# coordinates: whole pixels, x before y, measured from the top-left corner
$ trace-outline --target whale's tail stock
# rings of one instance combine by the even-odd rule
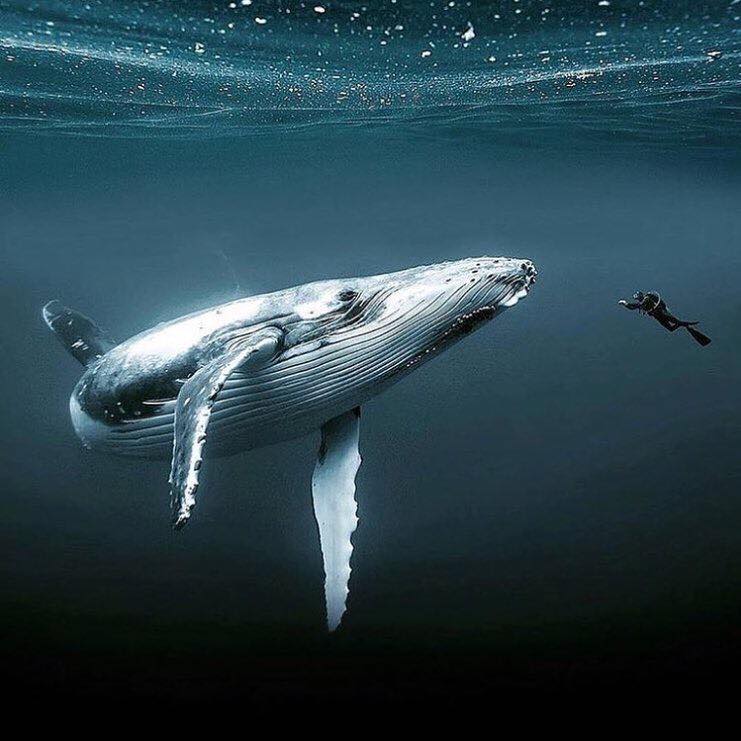
[[[116,345],[93,321],[84,315],[65,306],[58,301],[52,300],[44,306],[42,312],[44,320],[68,352],[83,365],[87,365],[103,355]]]

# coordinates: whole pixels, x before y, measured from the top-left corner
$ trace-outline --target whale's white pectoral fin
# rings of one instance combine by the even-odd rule
[[[199,473],[211,410],[219,392],[230,375],[237,369],[249,371],[261,367],[272,359],[281,346],[282,332],[274,327],[268,327],[252,334],[243,339],[234,341],[217,357],[202,367],[187,380],[180,390],[175,410],[173,455],[170,479],[173,526],[177,530],[185,525],[195,504],[195,495],[199,481]]]
[[[313,505],[319,531],[325,574],[325,592],[328,628],[331,632],[338,627],[346,608],[352,549],[351,536],[357,526],[357,504],[355,500],[355,477],[361,462],[358,448],[360,417],[360,409],[356,408],[329,421],[322,428],[322,440],[312,480]]]

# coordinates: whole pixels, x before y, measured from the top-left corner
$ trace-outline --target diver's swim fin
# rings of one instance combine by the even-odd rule
[[[702,346],[706,346],[711,343],[711,339],[704,334],[698,330],[691,326],[686,326],[686,329],[695,340],[696,342]]]

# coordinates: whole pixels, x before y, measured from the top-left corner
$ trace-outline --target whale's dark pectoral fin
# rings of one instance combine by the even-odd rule
[[[92,320],[80,313],[68,308],[55,299],[46,304],[42,311],[44,320],[49,328],[53,331],[61,343],[70,354],[83,365],[87,365],[110,350],[117,344],[105,335],[102,331]]]
[[[198,487],[203,448],[206,440],[207,430],[212,408],[218,394],[231,374],[238,369],[246,371],[255,370],[270,362],[281,347],[283,333],[275,327],[268,327],[232,343],[224,352],[193,374],[184,384],[179,393],[175,410],[173,456],[170,476],[172,516],[174,529],[180,529],[185,525],[195,504],[195,494]]]
[[[357,504],[355,500],[355,477],[361,462],[358,448],[359,438],[360,409],[356,408],[329,421],[322,428],[322,439],[312,481],[312,488],[315,517],[318,525],[325,573],[325,592],[328,628],[331,632],[338,627],[346,608],[352,548],[351,537],[357,526]]]

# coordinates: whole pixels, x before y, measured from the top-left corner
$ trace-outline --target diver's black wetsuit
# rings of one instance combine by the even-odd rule
[[[711,339],[693,327],[699,322],[682,321],[672,315],[667,306],[659,294],[651,292],[645,294],[639,291],[634,294],[634,302],[621,301],[620,304],[631,310],[636,310],[654,318],[669,331],[673,332],[683,326],[699,344],[703,346],[710,344]]]

